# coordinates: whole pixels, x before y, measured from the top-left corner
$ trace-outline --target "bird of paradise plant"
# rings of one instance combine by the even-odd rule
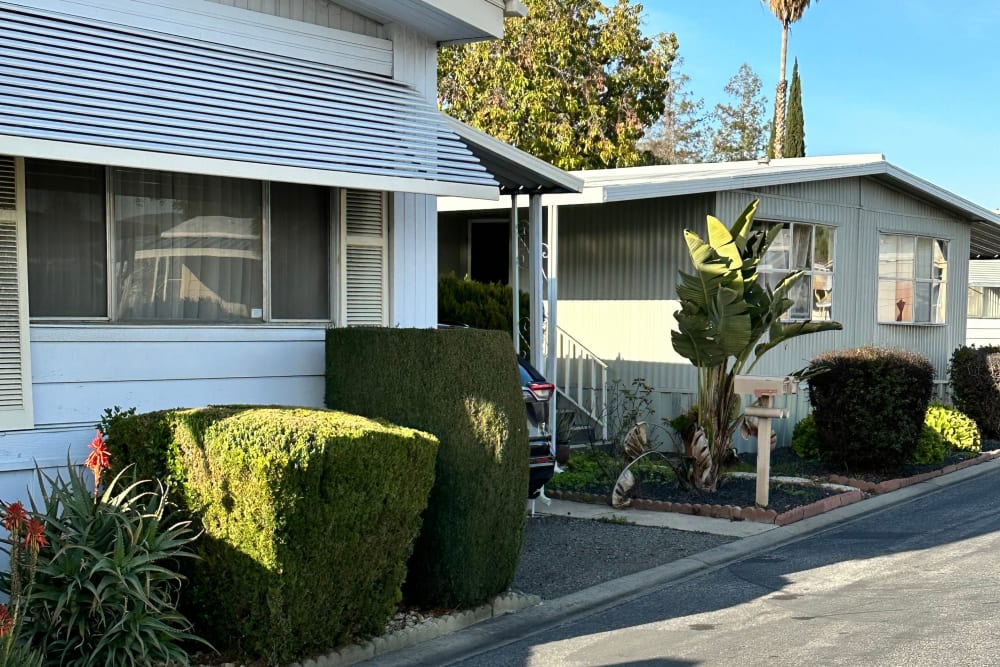
[[[716,217],[708,216],[708,242],[690,230],[684,230],[685,238],[694,269],[693,273],[681,272],[677,292],[681,307],[675,314],[678,326],[671,334],[672,348],[697,368],[698,376],[696,427],[692,431],[688,445],[692,456],[691,481],[697,489],[711,492],[717,488],[719,471],[731,445],[732,437],[739,422],[739,399],[734,390],[735,376],[749,373],[766,352],[794,337],[843,328],[839,323],[830,321],[786,322],[781,319],[794,303],[788,293],[803,275],[802,271],[791,272],[772,289],[758,278],[758,266],[780,231],[780,226],[768,228],[753,223],[759,200],[754,200],[729,229]]]

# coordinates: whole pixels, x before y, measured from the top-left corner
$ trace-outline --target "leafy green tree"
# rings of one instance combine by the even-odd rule
[[[681,272],[677,292],[681,308],[675,315],[679,327],[670,333],[673,349],[693,364],[698,370],[697,425],[689,433],[689,445],[693,459],[691,470],[692,482],[697,489],[710,492],[716,489],[721,464],[728,452],[738,420],[739,402],[734,386],[736,375],[749,373],[766,352],[791,338],[821,331],[842,329],[837,322],[783,322],[782,317],[794,303],[787,295],[803,275],[802,271],[790,273],[772,289],[758,280],[757,266],[782,228],[755,226],[754,217],[758,203],[755,199],[729,229],[716,218],[708,215],[708,242],[686,229],[684,233],[695,273]],[[760,342],[766,334],[768,342]]]
[[[678,56],[673,63],[662,115],[641,143],[640,148],[649,154],[651,162],[658,164],[676,164],[705,162],[710,154],[710,114],[704,110],[704,98],[696,99],[687,87],[691,77],[678,71],[684,60]]]
[[[438,65],[438,92],[440,108],[453,116],[564,169],[608,168],[641,165],[644,158],[637,144],[662,113],[678,42],[673,34],[643,35],[641,28],[642,5],[622,0],[609,7],[598,0],[526,0],[529,10],[527,17],[507,19],[504,40],[449,47],[440,50]]]
[[[759,77],[748,64],[744,63],[734,77],[726,84],[725,91],[733,100],[730,104],[717,103],[714,114],[717,125],[712,138],[712,158],[717,161],[753,160],[757,158],[764,152],[767,129],[767,123],[764,119],[768,101],[761,93],[761,81]]]
[[[787,90],[786,71],[788,32],[791,25],[801,19],[805,11],[811,5],[811,0],[760,0],[767,6],[782,25],[782,37],[779,81],[776,88],[774,117],[775,139],[773,155],[784,156],[783,144],[785,133],[785,110]]]
[[[801,82],[799,76],[797,58],[794,63],[788,105],[783,157],[805,157],[805,141],[804,120],[801,95]]]

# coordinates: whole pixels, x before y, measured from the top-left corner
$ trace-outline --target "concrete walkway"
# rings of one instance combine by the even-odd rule
[[[587,519],[622,519],[637,525],[706,533],[740,538],[767,532],[779,528],[775,525],[746,521],[734,521],[726,519],[688,515],[671,512],[661,512],[630,509],[614,509],[608,506],[557,500],[551,500],[549,505],[536,501],[534,510],[536,514]]]

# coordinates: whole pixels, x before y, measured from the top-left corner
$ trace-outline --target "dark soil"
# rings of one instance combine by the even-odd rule
[[[795,476],[813,478],[824,478],[834,474],[874,483],[895,479],[909,477],[939,469],[974,457],[976,455],[968,452],[952,452],[942,463],[923,465],[903,465],[895,468],[882,470],[853,470],[846,468],[837,468],[815,461],[806,461],[800,458],[789,448],[777,448],[771,452],[771,475]],[[752,467],[756,467],[756,453],[740,453],[739,457],[741,461]],[[986,451],[1000,447],[1000,442],[984,441],[982,449]]]
[[[641,484],[633,497],[693,504],[734,505],[740,507],[753,507],[756,502],[756,480],[742,477],[727,477],[720,480],[717,490],[713,493],[705,493],[690,489],[680,488],[672,484]],[[843,491],[815,485],[780,483],[772,481],[770,485],[768,508],[781,513],[802,505],[806,505],[826,497],[837,494]]]

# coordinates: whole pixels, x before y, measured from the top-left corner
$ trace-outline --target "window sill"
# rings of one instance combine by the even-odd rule
[[[924,327],[939,328],[948,327],[947,323],[914,322],[891,322],[881,321],[877,324],[885,326],[894,326],[917,327]]]

